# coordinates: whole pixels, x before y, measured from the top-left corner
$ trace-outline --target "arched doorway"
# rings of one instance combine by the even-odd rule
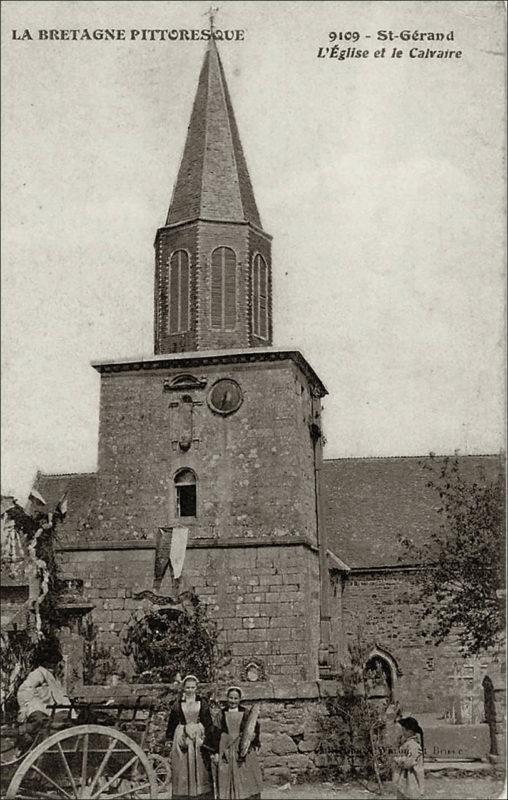
[[[385,708],[394,702],[394,671],[388,659],[381,654],[376,652],[370,656],[365,665],[364,670],[364,678],[367,696],[370,702]]]

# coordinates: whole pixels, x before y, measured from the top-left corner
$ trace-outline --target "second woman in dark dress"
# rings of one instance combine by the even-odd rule
[[[239,687],[233,686],[227,690],[227,700],[226,707],[222,710],[219,721],[220,735],[218,761],[218,797],[222,800],[244,800],[249,797],[253,800],[261,797],[262,785],[261,773],[256,751],[260,748],[259,725],[257,721],[251,740],[245,741],[244,733],[248,717],[248,709],[240,705],[241,691]]]

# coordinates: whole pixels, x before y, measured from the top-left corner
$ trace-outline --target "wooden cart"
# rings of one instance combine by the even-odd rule
[[[96,800],[145,799],[170,797],[170,763],[160,755],[146,752],[152,719],[155,709],[153,703],[139,698],[136,702],[118,703],[98,703],[76,702],[72,707],[52,706],[52,715],[30,743],[27,750],[20,753],[16,745],[20,740],[21,726],[2,726],[0,731],[2,735],[1,796],[9,800],[55,800],[64,798]]]

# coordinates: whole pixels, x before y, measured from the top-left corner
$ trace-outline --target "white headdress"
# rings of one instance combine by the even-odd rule
[[[198,684],[199,684],[199,680],[196,676],[192,674],[188,674],[183,678],[182,682],[182,686],[186,686],[185,685],[189,680],[193,680]]]

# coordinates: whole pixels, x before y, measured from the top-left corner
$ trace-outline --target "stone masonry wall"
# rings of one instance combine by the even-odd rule
[[[374,644],[377,650],[388,655],[395,663],[395,697],[401,704],[404,711],[416,714],[432,714],[449,721],[474,723],[483,722],[485,717],[482,681],[485,675],[497,674],[500,668],[499,659],[492,656],[464,659],[460,653],[457,639],[452,636],[438,647],[424,635],[418,621],[417,609],[411,599],[415,577],[413,572],[394,571],[353,572],[347,577],[342,595],[342,630],[346,641],[354,639],[360,630],[365,641]],[[335,584],[335,603],[339,602],[340,584]]]
[[[232,655],[231,669],[239,681],[246,663],[253,660],[261,664],[267,679],[282,678],[301,681],[316,679],[319,615],[317,586],[318,576],[318,558],[316,552],[302,545],[273,547],[192,548],[187,552],[181,589],[193,589],[207,606],[210,617],[219,623],[220,639]],[[150,602],[133,599],[133,594],[153,587],[155,548],[140,544],[130,549],[116,549],[62,550],[59,555],[62,576],[83,581],[83,592],[87,602],[95,606],[90,616],[98,629],[100,642],[106,646],[121,668],[129,671],[129,665],[122,653],[122,641],[134,611],[154,609]],[[162,594],[172,593],[171,578],[167,575],[159,589]]]
[[[292,781],[303,774],[318,774],[321,767],[327,763],[327,756],[320,752],[320,741],[321,721],[326,714],[325,702],[320,695],[319,684],[301,684],[299,688],[310,695],[307,699],[288,697],[291,693],[290,687],[280,684],[276,687],[271,686],[256,692],[256,686],[251,684],[243,687],[249,698],[246,702],[248,708],[254,700],[262,702],[259,721],[261,746],[259,756],[264,784],[269,785]],[[175,695],[174,687],[164,687],[160,685],[132,685],[120,684],[114,687],[88,687],[72,694],[86,697],[89,702],[101,703],[112,697],[117,702],[131,702],[141,695],[144,700],[154,700],[160,707],[160,711],[153,716],[147,741],[147,749],[167,754],[170,743],[165,740],[165,731],[169,709]],[[271,689],[274,694],[280,694],[280,698],[268,697]],[[212,715],[218,709],[218,705],[212,705]],[[223,702],[225,698],[221,697],[217,699]]]
[[[299,537],[316,544],[316,521],[313,447],[309,431],[310,399],[306,379],[290,360],[286,362],[204,366],[197,369],[197,376],[207,381],[206,388],[172,392],[164,392],[164,382],[186,371],[181,368],[122,372],[102,375],[101,384],[98,489],[98,530],[89,532],[90,540],[154,539],[160,527],[183,523],[177,516],[174,476],[180,468],[191,468],[197,476],[197,516],[185,519],[191,538],[205,541],[245,538],[255,541]],[[206,402],[209,389],[218,378],[232,378],[240,384],[244,401],[237,412],[226,417],[213,413]],[[179,447],[181,394],[192,397],[192,445],[185,452]]]
[[[293,700],[295,701],[263,702],[260,718],[261,742],[260,757],[264,781],[268,783],[286,783],[305,773],[319,773],[319,769],[325,764],[326,756],[319,752],[320,742],[321,719],[326,715],[324,701],[308,700]]]

